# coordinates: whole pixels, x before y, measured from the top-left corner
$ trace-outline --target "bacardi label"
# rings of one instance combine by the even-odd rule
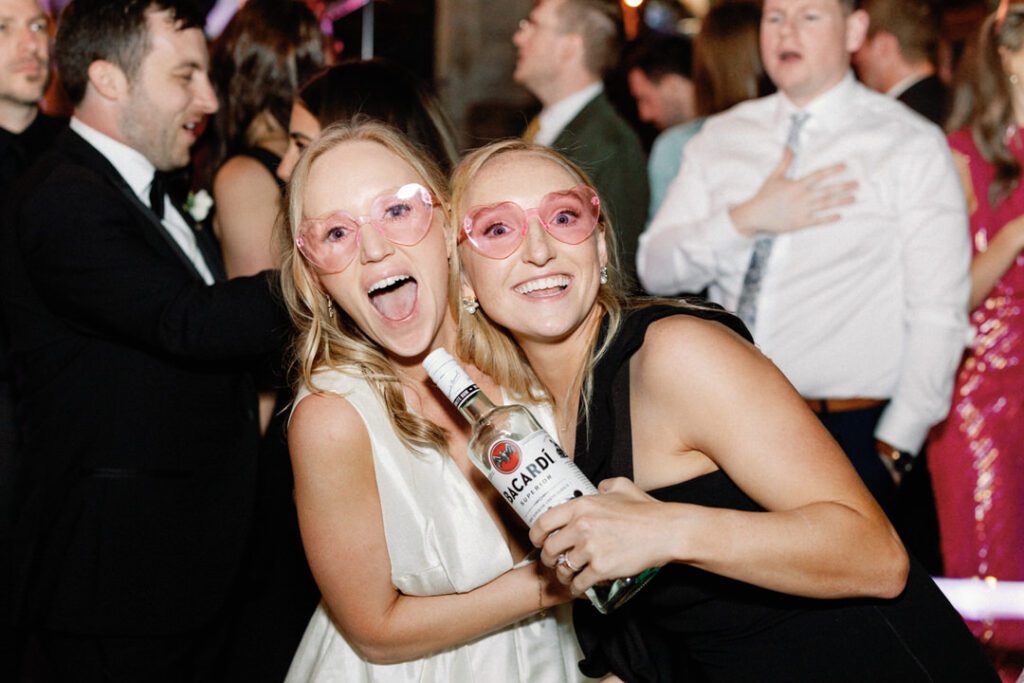
[[[490,466],[486,471],[490,481],[529,526],[543,513],[554,506],[580,496],[596,494],[597,490],[546,432],[540,429],[521,440],[502,438],[493,442],[487,450],[487,458]]]

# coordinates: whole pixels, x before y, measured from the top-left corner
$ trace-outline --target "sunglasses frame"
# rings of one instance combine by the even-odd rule
[[[503,260],[514,254],[523,242],[527,233],[531,216],[536,218],[547,234],[559,242],[572,245],[582,243],[594,233],[600,223],[601,211],[601,203],[597,191],[591,186],[584,184],[579,184],[567,190],[549,192],[541,199],[540,206],[525,209],[516,202],[508,201],[472,207],[463,218],[457,241],[458,245],[467,240],[476,252],[487,258],[498,260]],[[500,256],[490,254],[483,250],[473,237],[471,226],[475,215],[482,210],[495,208],[505,204],[514,204],[523,214],[525,219],[518,230],[519,237],[507,254]],[[573,194],[579,192],[584,193],[585,201],[595,207],[594,224],[588,233],[576,242],[566,241],[553,232],[548,224],[539,213],[540,209],[552,195],[560,195]]]
[[[406,183],[393,192],[384,193],[376,197],[371,204],[371,212],[380,200],[392,198],[404,199],[402,193],[410,188],[413,193],[410,197],[418,197],[425,207],[430,207],[429,218],[417,239],[409,242],[398,241],[391,238],[380,224],[383,220],[366,215],[355,216],[345,211],[336,211],[323,218],[308,218],[301,221],[293,243],[308,263],[322,274],[328,275],[343,272],[354,260],[360,246],[362,230],[366,225],[370,225],[385,239],[394,244],[402,246],[413,246],[425,238],[433,222],[433,210],[439,206],[430,191],[420,183]],[[314,254],[307,252],[305,237],[311,229],[330,221],[339,215],[355,224],[355,245],[345,263],[339,267],[322,266]]]

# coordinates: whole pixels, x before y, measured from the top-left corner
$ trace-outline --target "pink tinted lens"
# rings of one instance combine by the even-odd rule
[[[588,238],[594,231],[600,214],[600,202],[595,192],[587,186],[578,186],[567,191],[550,193],[544,197],[539,207],[535,209],[525,210],[514,202],[510,202],[474,209],[466,217],[463,224],[464,231],[476,250],[487,257],[499,259],[508,257],[517,249],[524,237],[529,214],[535,214],[549,234],[560,241],[569,244],[577,244]]]
[[[305,257],[320,271],[328,274],[342,271],[353,261],[358,251],[360,228],[364,223],[369,223],[392,243],[410,247],[423,239],[430,227],[433,215],[433,202],[428,190],[417,184],[410,184],[402,187],[395,194],[378,197],[372,204],[370,216],[355,218],[345,212],[337,212],[323,219],[308,219],[301,224],[296,244]]]
[[[596,194],[591,188],[582,185],[565,192],[551,193],[546,195],[537,211],[542,222],[549,233],[558,240],[568,244],[577,244],[585,240],[594,232],[599,216],[600,204]]]

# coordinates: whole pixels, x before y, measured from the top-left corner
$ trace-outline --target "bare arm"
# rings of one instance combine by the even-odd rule
[[[575,593],[600,580],[634,574],[647,567],[677,561],[780,592],[819,598],[866,596],[893,597],[904,588],[909,559],[895,532],[843,454],[781,373],[761,353],[726,329],[706,321],[673,316],[653,324],[631,365],[634,433],[665,426],[679,453],[703,453],[767,512],[749,512],[656,501],[624,478],[601,482],[604,495],[578,499],[549,511],[531,529],[531,539],[543,545],[542,561],[552,566],[559,553],[566,551],[575,567],[588,563],[572,582]],[[681,366],[686,368],[685,381],[676,381]],[[561,569],[559,578],[568,579],[568,571]]]
[[[986,250],[975,255],[971,264],[971,284],[970,311],[981,305],[1001,278],[1012,265],[1024,248],[1024,215],[1009,222],[989,242]]]
[[[276,181],[258,161],[246,156],[237,156],[228,160],[218,171],[214,179],[213,188],[215,214],[215,229],[221,242],[226,271],[229,278],[253,274],[262,270],[276,268],[279,262],[273,231],[280,208],[280,192]]]
[[[333,618],[350,643],[370,662],[389,663],[413,659],[465,642],[525,618],[543,608],[567,601],[568,597],[551,575],[535,564],[511,570],[487,584],[463,594],[418,597],[403,595],[391,583],[391,566],[386,543],[369,437],[357,411],[344,398],[315,394],[302,400],[295,410],[289,431],[289,442],[295,474],[296,500],[303,540],[310,566]]]

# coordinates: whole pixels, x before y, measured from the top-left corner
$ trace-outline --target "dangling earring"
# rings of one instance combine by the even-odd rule
[[[599,280],[601,285],[607,284],[609,280],[608,271],[607,266],[602,266],[600,270]]]
[[[1014,85],[1018,84],[1020,80],[1017,74],[1015,73],[1010,73],[1008,79],[1009,77],[1009,82]]]
[[[333,300],[329,295],[325,295],[326,300],[327,304],[328,317],[333,323],[335,316],[333,304]]]
[[[461,306],[465,313],[472,315],[476,313],[479,308],[479,304],[476,299],[468,298],[463,298],[461,302]]]

